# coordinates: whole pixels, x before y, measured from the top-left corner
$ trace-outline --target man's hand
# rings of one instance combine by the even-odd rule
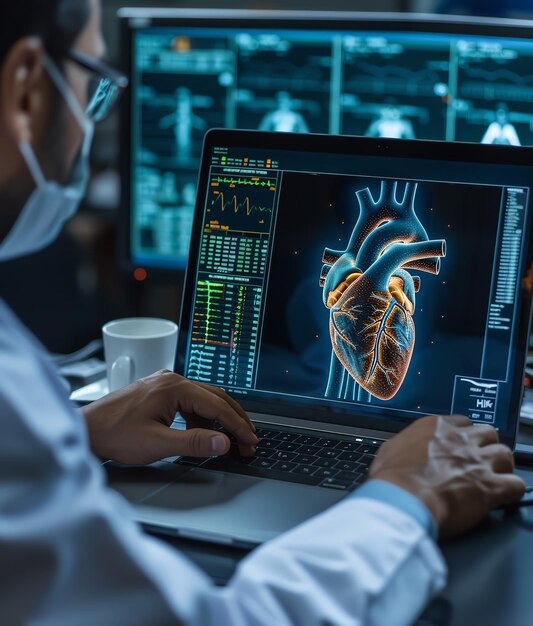
[[[219,389],[190,381],[169,371],[161,371],[107,396],[83,409],[88,429],[92,451],[98,456],[128,464],[147,464],[167,457],[179,455],[203,457],[224,455],[231,448],[228,436],[209,429],[215,420],[223,425],[227,431],[235,436],[242,455],[253,456],[258,441],[253,424],[239,404]],[[181,431],[169,428],[178,412],[187,420],[187,431]]]
[[[403,488],[418,497],[432,513],[438,526],[440,539],[452,537],[466,531],[477,524],[494,508],[518,501],[525,492],[524,482],[517,476],[513,475],[514,464],[512,450],[499,443],[498,433],[488,425],[474,426],[468,418],[455,415],[446,417],[427,417],[417,421],[392,439],[382,445],[370,469],[369,478],[384,480]]]

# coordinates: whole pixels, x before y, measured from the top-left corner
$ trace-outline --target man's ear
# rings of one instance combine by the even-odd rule
[[[35,143],[36,139],[41,137],[48,118],[49,102],[48,92],[50,88],[50,84],[46,79],[43,62],[45,53],[42,43],[38,37],[26,37],[16,42],[8,53],[3,65],[0,69],[0,114],[1,122],[8,137],[11,137],[16,146],[23,142]]]

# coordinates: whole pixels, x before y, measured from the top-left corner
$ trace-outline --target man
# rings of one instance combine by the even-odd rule
[[[493,507],[518,500],[524,492],[523,482],[512,474],[512,452],[497,442],[497,433],[489,426],[473,427],[465,417],[428,417],[416,423],[381,448],[365,486],[325,513],[256,551],[243,564],[226,589],[218,590],[184,557],[145,535],[130,521],[126,503],[105,487],[103,473],[95,455],[130,463],[144,463],[175,454],[210,455],[224,454],[230,446],[226,436],[203,427],[215,419],[237,437],[243,455],[252,455],[257,441],[252,424],[239,406],[221,391],[190,382],[170,372],[155,374],[88,407],[82,415],[72,408],[47,355],[4,304],[0,305],[0,620],[3,625],[34,624],[56,626],[103,625],[300,626],[372,624],[390,626],[410,623],[445,582],[445,567],[434,540],[459,534],[479,522]],[[14,258],[39,249],[56,235],[62,222],[72,213],[83,192],[93,120],[102,119],[119,86],[120,77],[97,61],[104,51],[100,33],[100,0],[20,0],[9,5],[10,15],[0,25],[0,259]],[[188,418],[189,431],[181,433],[167,428],[177,410]],[[92,87],[98,74],[105,76],[96,93]]]

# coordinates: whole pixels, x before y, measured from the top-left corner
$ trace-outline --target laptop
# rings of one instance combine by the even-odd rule
[[[176,371],[196,381],[221,387],[239,401],[257,424],[259,440],[256,458],[241,458],[236,447],[222,459],[171,458],[142,469],[108,464],[111,485],[131,501],[136,519],[152,531],[219,543],[251,547],[269,540],[335,504],[365,481],[370,465],[381,443],[423,415],[459,413],[498,429],[502,442],[515,446],[531,309],[530,283],[524,279],[533,265],[532,228],[533,149],[467,144],[219,130],[213,130],[205,137],[188,267],[183,294]]]

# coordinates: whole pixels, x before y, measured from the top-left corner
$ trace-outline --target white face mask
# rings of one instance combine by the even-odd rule
[[[22,209],[14,225],[0,245],[0,261],[5,261],[31,254],[43,249],[56,239],[66,221],[74,215],[85,194],[89,178],[89,162],[90,150],[94,133],[94,124],[87,119],[71,89],[56,66],[49,58],[45,58],[44,65],[49,75],[62,95],[84,133],[84,141],[73,168],[69,185],[63,186],[54,181],[46,181],[35,154],[29,143],[22,143],[19,147],[36,185],[35,189]]]

